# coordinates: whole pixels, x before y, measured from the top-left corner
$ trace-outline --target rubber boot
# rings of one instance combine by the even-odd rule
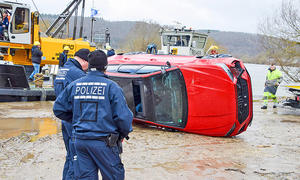
[[[268,106],[264,105],[260,108],[263,109],[267,109],[267,107]]]

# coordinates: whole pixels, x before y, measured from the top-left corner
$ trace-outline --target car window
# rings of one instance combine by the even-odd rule
[[[135,73],[140,74],[145,74],[152,73],[158,71],[162,70],[161,69],[161,66],[144,66]]]
[[[127,73],[130,74],[147,74],[159,71],[161,70],[161,66],[147,65],[108,65],[107,70],[109,72]]]
[[[107,69],[106,71],[111,72],[117,72],[119,65],[109,65],[108,64]]]
[[[122,65],[118,68],[118,72],[123,73],[128,73],[135,74],[137,70],[138,70],[144,66],[142,65]]]

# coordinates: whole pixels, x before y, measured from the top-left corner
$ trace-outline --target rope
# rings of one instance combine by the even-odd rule
[[[38,73],[34,75],[34,80],[35,78],[34,82],[36,87],[41,88],[42,88],[43,84],[43,78],[44,80],[43,74],[39,73]]]

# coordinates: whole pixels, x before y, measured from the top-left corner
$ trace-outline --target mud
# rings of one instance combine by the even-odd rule
[[[122,157],[126,172],[126,179],[207,179],[300,179],[300,112],[282,108],[264,110],[260,109],[261,102],[254,102],[254,117],[252,125],[242,134],[232,138],[211,137],[180,132],[171,132],[134,123],[134,130],[131,134],[131,139],[124,142],[124,151]],[[55,118],[52,113],[52,102],[28,102],[24,103],[0,103],[0,179],[61,179],[65,153],[60,126],[60,121]]]

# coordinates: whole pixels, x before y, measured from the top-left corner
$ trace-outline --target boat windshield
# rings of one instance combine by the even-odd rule
[[[186,46],[186,48],[189,44],[190,39],[190,35],[164,35],[163,38],[163,45],[166,46],[167,46],[169,42],[170,44],[170,46]]]
[[[187,116],[187,96],[185,84],[181,71],[178,69],[176,70],[170,71],[164,74],[155,75],[151,79],[153,87],[154,105],[155,114],[156,122],[160,124],[176,127],[184,128],[186,124]]]
[[[200,49],[204,48],[206,41],[206,37],[198,36],[193,36],[192,41],[192,47],[195,48]]]

